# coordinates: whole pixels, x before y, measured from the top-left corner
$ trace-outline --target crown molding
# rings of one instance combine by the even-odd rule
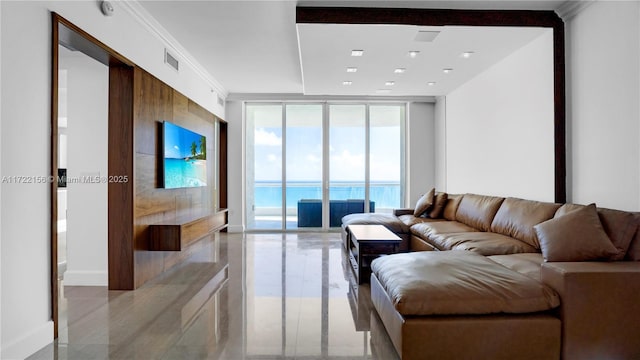
[[[225,98],[230,94],[220,82],[219,82],[188,52],[161,24],[140,4],[138,0],[123,0],[113,2],[121,7],[135,19],[140,24],[169,48],[195,71],[195,73],[208,83],[214,90],[217,93]]]
[[[596,1],[592,0],[568,0],[563,3],[556,9],[556,13],[566,22],[591,5]]]
[[[229,101],[281,102],[285,102],[289,101],[296,102],[359,102],[363,101],[370,102],[393,102],[397,103],[412,102],[419,102],[434,103],[436,99],[432,96],[368,96],[334,95],[306,95],[299,93],[230,93],[226,100]]]

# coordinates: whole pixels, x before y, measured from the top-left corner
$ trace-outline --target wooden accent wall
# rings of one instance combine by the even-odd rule
[[[134,72],[134,155],[133,251],[134,271],[133,288],[137,288],[146,282],[187,258],[196,251],[214,240],[214,234],[193,243],[181,251],[149,251],[148,232],[149,225],[199,213],[206,213],[214,211],[214,160],[212,155],[218,152],[218,145],[215,141],[215,116],[186,97],[143,70],[136,68]],[[210,154],[207,164],[208,186],[195,188],[167,189],[161,188],[162,164],[163,151],[162,146],[162,124],[164,119],[207,137],[207,153]]]
[[[110,66],[109,96],[108,169],[108,175],[116,177],[127,176],[129,181],[123,182],[113,182],[108,184],[108,282],[110,290],[128,290],[134,288],[133,275],[134,270],[133,257],[133,191],[133,177],[134,173],[133,150],[133,80],[134,68],[127,66]]]

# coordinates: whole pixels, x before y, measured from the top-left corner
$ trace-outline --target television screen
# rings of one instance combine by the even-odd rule
[[[177,188],[206,186],[207,181],[206,160],[206,137],[166,121],[163,122],[163,146],[164,152],[163,165],[163,178],[164,188]]]

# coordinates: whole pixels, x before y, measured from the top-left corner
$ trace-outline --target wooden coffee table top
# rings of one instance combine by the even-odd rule
[[[378,241],[382,242],[383,241],[392,242],[396,241],[399,242],[402,240],[397,235],[392,232],[382,225],[349,225],[348,228],[353,236],[358,242],[369,241],[373,242]]]

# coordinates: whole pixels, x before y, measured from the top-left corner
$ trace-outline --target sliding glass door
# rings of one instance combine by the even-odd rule
[[[322,191],[323,176],[323,104],[287,104],[286,109],[286,179],[285,183],[286,191],[286,229],[309,228],[322,228],[323,190]]]
[[[368,212],[389,212],[404,205],[404,138],[405,104],[340,104],[260,103],[245,105],[246,134],[246,225],[248,230],[338,228],[344,214]]]
[[[369,172],[369,201],[375,205],[375,212],[382,213],[392,213],[393,209],[401,208],[404,204],[403,178],[405,157],[404,152],[404,129],[405,107],[394,105],[370,105],[369,110]]]
[[[340,227],[343,214],[351,212],[366,212],[370,211],[365,207],[366,189],[366,168],[368,163],[366,153],[366,115],[367,107],[363,104],[351,105],[345,104],[329,105],[329,209],[330,227]]]
[[[282,104],[257,104],[246,107],[246,123],[247,127],[246,136],[247,141],[246,154],[246,223],[247,229],[282,229],[283,211],[283,173],[282,169],[283,153],[283,126],[282,122],[283,108]]]

